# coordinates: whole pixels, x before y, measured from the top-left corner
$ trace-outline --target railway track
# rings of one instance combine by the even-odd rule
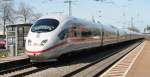
[[[4,63],[2,59],[2,62],[0,64],[0,68],[1,66],[0,71],[1,71],[12,68],[26,65],[26,64],[30,63],[29,58],[24,58],[26,59],[14,60],[10,61],[12,60],[4,60]]]
[[[36,72],[41,71],[48,68],[52,67],[52,65],[49,65],[45,63],[31,63],[21,66],[8,69],[0,71],[0,77],[2,76],[5,77],[20,77],[28,75]],[[55,64],[54,62],[53,64]]]
[[[29,63],[31,64],[22,65],[24,66],[13,67],[8,69],[2,70],[0,71],[0,75],[1,75],[9,73],[23,69],[28,68],[33,66],[33,64]]]
[[[116,49],[112,50],[112,54],[111,52],[110,54],[96,60],[91,63],[84,66],[76,70],[64,75],[63,77],[96,77],[98,76],[111,66],[119,60],[128,53],[139,45],[140,45],[141,42],[140,42],[138,43],[137,43],[129,48],[130,49],[125,49],[125,47],[122,48],[116,51]]]
[[[95,51],[95,54],[92,54],[92,57],[87,55],[91,55],[91,52],[90,52],[86,55],[81,57],[81,56],[79,56],[75,55],[75,57],[67,59],[67,60],[60,62],[45,63],[39,64],[30,63],[26,65],[18,67],[16,67],[0,71],[0,76],[9,77],[20,77],[25,76],[38,77],[36,76],[40,77],[39,73],[40,74],[42,75],[43,74],[39,72],[42,72],[49,69],[49,70],[53,71],[48,73],[50,75],[52,74],[50,73],[56,72],[52,70],[62,70],[66,69],[66,67],[72,68],[74,67],[76,68],[75,69],[69,70],[65,72],[63,72],[59,75],[57,75],[58,77],[62,76],[64,77],[68,77],[72,76],[77,77],[86,76],[90,77],[97,76],[104,71],[109,67],[116,62],[126,54],[128,53],[142,42],[135,43],[134,45],[135,41],[126,43],[123,43],[127,45],[122,46],[122,44],[114,45],[107,46],[101,49],[100,47],[101,52],[102,51],[107,51],[104,53],[103,52],[99,55],[100,54],[97,54],[96,50],[100,50],[96,48],[94,49],[90,49],[89,51]],[[86,60],[90,60],[91,58],[91,61],[87,62],[79,67],[76,67],[74,65],[74,64],[78,64],[85,61]],[[91,70],[94,66],[97,71],[96,73],[95,70]],[[130,45],[131,47],[126,50],[125,49]],[[79,54],[81,55],[83,53]],[[99,69],[96,68],[99,67]],[[114,58],[117,57],[119,58]],[[39,74],[36,73],[38,72]],[[49,77],[48,75],[47,77]],[[117,53],[119,54],[116,54]],[[122,54],[124,55],[121,55]],[[115,60],[112,60],[113,59]]]

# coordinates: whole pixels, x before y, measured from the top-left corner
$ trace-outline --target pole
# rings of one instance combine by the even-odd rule
[[[72,1],[70,0],[69,1],[69,16],[72,16],[72,7],[71,4],[72,6]]]
[[[131,17],[131,27],[133,27],[133,17]]]
[[[64,3],[68,3],[68,9],[69,7],[68,12],[69,16],[72,16],[72,2],[74,1],[70,0],[66,0],[68,1],[64,1]]]
[[[5,37],[5,31],[6,19],[6,14],[5,16],[6,12],[6,7],[4,7],[4,11],[3,22],[3,34]]]

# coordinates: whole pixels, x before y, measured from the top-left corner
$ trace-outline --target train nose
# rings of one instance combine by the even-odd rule
[[[39,60],[48,59],[44,56],[38,55],[36,54],[34,54],[32,55],[28,55],[31,59],[35,60]]]
[[[32,52],[26,51],[26,54],[31,58],[29,59],[36,60],[42,60],[47,59],[46,56],[43,56],[43,53],[39,52]]]
[[[29,56],[37,56],[41,54],[42,53],[37,53],[26,51],[24,52]]]
[[[48,41],[48,39],[40,40],[36,41],[29,39],[29,41],[28,39],[26,43],[28,43],[26,45],[27,47],[32,46],[44,46]]]

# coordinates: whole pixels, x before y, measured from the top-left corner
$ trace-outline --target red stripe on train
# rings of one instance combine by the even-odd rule
[[[37,51],[30,51],[26,50],[27,53],[39,53],[46,52],[53,49],[65,44],[67,42],[63,41],[65,42],[62,42],[51,47],[45,50]]]

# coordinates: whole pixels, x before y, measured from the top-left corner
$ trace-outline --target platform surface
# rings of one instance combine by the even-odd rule
[[[8,62],[18,60],[25,59],[29,57],[27,55],[23,55],[21,56],[15,56],[3,58],[0,58],[0,63]]]
[[[147,41],[147,40],[143,42],[129,53],[116,63],[105,72],[99,77],[150,77],[150,59],[149,61],[150,57],[150,41]]]
[[[150,77],[150,41],[146,41],[146,43],[142,51],[135,61],[131,68],[128,72],[126,76],[127,77]]]

